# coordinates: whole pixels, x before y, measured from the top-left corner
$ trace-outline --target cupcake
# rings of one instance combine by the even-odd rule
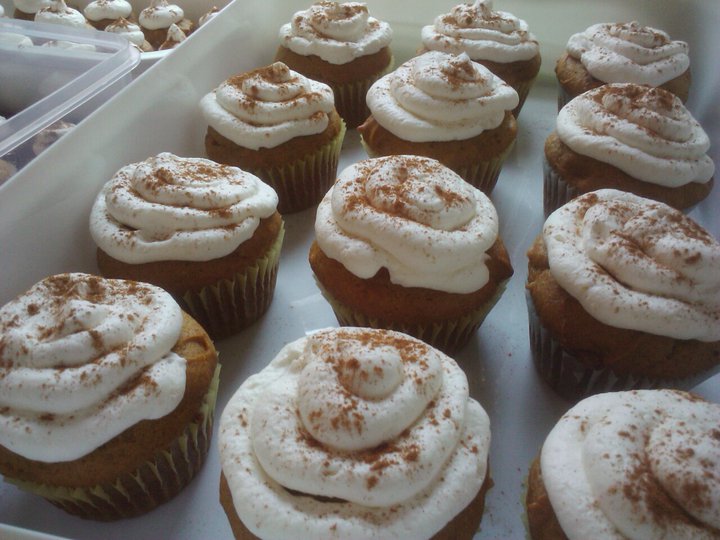
[[[312,80],[290,69],[280,61],[271,65],[230,77],[202,99],[200,105],[204,117],[209,125],[205,139],[205,146],[208,157],[218,162],[240,167],[260,177],[275,189],[279,198],[279,209],[283,214],[300,211],[317,204],[329,188],[335,178],[339,156],[345,132],[345,125],[334,106],[332,91],[327,85]]]
[[[661,387],[690,388],[718,371],[720,353],[720,244],[706,231],[679,211],[661,203],[616,190],[600,190],[582,195],[551,214],[528,253],[529,265],[527,288],[532,356],[540,376],[564,398],[575,399],[605,391]]]
[[[607,83],[632,83],[654,87],[661,87],[678,96],[683,102],[687,101],[691,79],[687,43],[671,40],[668,34],[660,30],[641,25],[637,22],[624,23],[602,23],[593,25],[584,31],[570,36],[566,51],[557,61],[555,71],[559,85],[558,109],[577,95]]]
[[[138,20],[140,26],[147,40],[153,48],[157,49],[167,40],[168,30],[172,24],[176,25],[187,35],[191,33],[195,26],[193,22],[185,17],[183,9],[177,5],[171,4],[166,0],[151,0],[150,5],[141,11]]]
[[[688,209],[707,197],[713,186],[714,163],[707,154],[710,144],[708,136],[679,99],[667,91],[628,83],[606,85],[578,96],[561,109],[556,120],[556,130],[546,139],[544,157],[544,208],[545,216],[577,195],[602,188],[618,189],[663,202],[679,209]]]
[[[518,92],[519,102],[512,112],[516,119],[540,68],[541,59],[538,41],[534,35],[530,33],[526,22],[507,12],[493,10],[493,0],[476,0],[471,4],[463,3],[452,8],[450,12],[436,17],[434,24],[423,27],[421,31],[422,52],[433,50],[459,55],[464,52],[474,61],[483,65]]]
[[[34,20],[36,22],[51,24],[56,24],[73,28],[90,29],[92,28],[83,14],[79,11],[73,8],[67,6],[64,0],[51,0],[49,5],[38,10],[35,15]]]
[[[345,169],[319,206],[315,223],[316,238],[311,247],[309,258],[317,283],[342,325],[392,329],[407,333],[447,352],[453,352],[467,343],[504,290],[505,283],[513,273],[507,252],[498,234],[498,217],[489,198],[435,160],[414,156],[391,156],[362,161]]]
[[[30,21],[34,20],[35,14],[42,8],[48,7],[53,4],[53,0],[13,0],[14,7],[13,18]]]
[[[276,210],[277,197],[273,190],[254,176],[237,168],[198,158],[181,158],[169,153],[161,154],[121,168],[105,186],[97,197],[90,216],[90,231],[97,246],[97,263],[102,275],[152,283],[170,292],[193,317],[214,337],[224,337],[237,332],[259,318],[269,307],[275,287],[279,257],[284,233],[283,222]]]
[[[187,37],[185,33],[175,24],[172,24],[169,28],[167,32],[167,36],[165,41],[161,44],[158,50],[168,50],[174,48],[184,41]]]
[[[600,394],[578,403],[559,420],[545,440],[539,458],[532,463],[528,480],[526,507],[531,540],[642,539],[679,538],[706,539],[717,538],[720,527],[720,482],[717,475],[720,452],[720,406],[688,393],[670,390],[643,390]]]
[[[405,154],[426,156],[437,160],[453,170],[474,186],[489,194],[495,186],[503,162],[513,145],[517,132],[517,123],[511,111],[518,105],[518,95],[513,89],[483,66],[471,60],[467,54],[454,55],[435,51],[431,51],[408,61],[375,83],[367,93],[367,102],[372,114],[358,129],[365,147],[370,157]]]
[[[70,513],[87,519],[111,520],[143,514],[172,498],[191,481],[204,462],[210,441],[218,378],[217,354],[207,334],[165,291],[147,284],[118,280],[108,280],[85,274],[64,274],[48,277],[0,309],[0,474],[20,488],[40,496]]]
[[[365,3],[323,1],[315,3],[307,10],[296,12],[289,23],[282,26],[279,33],[281,43],[274,59],[312,79],[328,84],[332,89],[335,99],[335,106],[349,128],[354,128],[364,121],[369,113],[364,99],[368,88],[380,77],[392,68],[392,54],[389,47],[392,37],[392,30],[387,23],[370,16]]]
[[[120,19],[128,19],[132,17],[132,5],[126,0],[93,0],[83,9],[83,13],[90,24],[95,28],[99,30],[104,30],[108,25],[116,23]]]
[[[470,539],[478,529],[484,507],[485,494],[492,484],[487,466],[491,427],[485,410],[469,395],[466,375],[453,360],[424,343],[398,332],[357,328],[325,329],[286,345],[265,369],[247,379],[233,395],[221,416],[219,435],[221,470],[220,499],[237,539],[258,538],[397,538]]]
[[[150,43],[146,40],[143,32],[139,25],[131,22],[123,18],[121,18],[105,27],[105,31],[117,34],[128,40],[133,45],[138,48],[141,52],[152,52],[154,49]]]

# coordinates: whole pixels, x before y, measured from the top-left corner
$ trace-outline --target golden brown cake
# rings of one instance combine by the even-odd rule
[[[720,245],[710,234],[681,213],[661,203],[616,190],[600,190],[580,196],[553,213],[546,221],[542,233],[530,248],[527,281],[531,350],[535,364],[542,378],[563,397],[574,400],[598,392],[636,388],[676,387],[689,388],[712,375],[720,365],[720,328],[717,323],[720,285]]]
[[[334,108],[332,92],[329,87],[291,70],[282,63],[278,62],[271,65],[231,77],[201,100],[201,109],[208,124],[204,147],[210,158],[217,162],[239,167],[260,177],[278,193],[280,212],[285,214],[304,210],[318,203],[334,180],[346,126]]]
[[[282,62],[292,69],[310,78],[328,84],[335,95],[335,106],[349,128],[353,129],[365,120],[369,114],[365,101],[365,95],[370,86],[379,78],[391,69],[393,60],[389,46],[392,36],[392,31],[387,23],[370,16],[365,3],[321,1],[314,3],[310,8],[295,13],[290,22],[282,26],[279,33],[281,42],[274,60]]]
[[[319,206],[315,224],[316,238],[310,249],[309,260],[319,287],[342,325],[395,329],[413,335],[445,351],[455,351],[465,345],[502,294],[506,282],[513,273],[507,252],[498,234],[497,214],[489,199],[436,160],[415,156],[392,156],[362,161],[345,169]]]
[[[495,186],[504,160],[512,147],[517,134],[517,123],[511,111],[518,105],[518,95],[513,89],[481,65],[473,61],[464,53],[458,56],[432,51],[410,60],[375,83],[367,94],[367,102],[372,114],[358,129],[367,152],[372,157],[405,154],[426,156],[437,160],[453,170],[469,183],[488,194]]]
[[[147,284],[101,278],[84,274],[65,274],[48,277],[0,310],[0,389],[0,474],[23,489],[39,495],[70,513],[89,519],[110,520],[140,515],[175,496],[199,472],[209,448],[218,378],[217,355],[211,340],[199,324],[186,314],[166,292]]]
[[[284,230],[283,222],[276,210],[277,197],[273,190],[254,176],[239,169],[198,158],[181,158],[168,153],[163,153],[119,170],[98,196],[91,214],[90,229],[98,248],[97,259],[101,273],[107,277],[118,277],[153,283],[169,291],[206,329],[212,337],[223,337],[238,332],[259,318],[268,309],[274,290]],[[172,201],[182,201],[181,207]]]
[[[623,538],[716,538],[720,529],[720,522],[716,510],[720,501],[720,486],[716,475],[717,463],[712,456],[717,456],[720,449],[717,427],[720,423],[720,405],[708,402],[694,395],[674,390],[642,390],[600,394],[586,399],[569,410],[552,429],[530,469],[525,502],[531,540],[605,540]]]
[[[707,134],[678,98],[665,90],[632,84],[608,84],[579,96],[562,108],[557,117],[555,131],[546,139],[544,153],[544,210],[545,216],[577,195],[603,188],[618,189],[663,202],[679,209],[688,209],[706,198],[714,185],[714,165],[707,153],[710,143]]]
[[[486,412],[469,394],[466,376],[455,361],[415,338],[396,332],[363,328],[322,329],[285,346],[265,369],[246,380],[229,401],[221,417],[219,436],[221,469],[220,498],[236,539],[277,538],[291,533],[301,538],[364,538],[471,539],[479,528],[486,492],[492,485],[487,466],[491,427]]]
[[[673,41],[664,31],[642,25],[635,21],[627,23],[604,23],[592,25],[584,31],[571,36],[567,45],[567,50],[557,61],[555,71],[559,85],[558,109],[576,96],[607,83],[631,83],[663,88],[678,96],[683,102],[687,101],[691,79],[687,42]]]
[[[520,101],[513,111],[513,115],[517,118],[541,66],[541,56],[537,39],[529,30],[526,22],[507,12],[494,10],[492,0],[476,0],[475,2],[459,4],[453,7],[449,13],[438,15],[432,25],[424,26],[421,31],[422,47],[420,53],[435,50],[454,54],[467,53],[470,59],[484,66],[517,91]]]

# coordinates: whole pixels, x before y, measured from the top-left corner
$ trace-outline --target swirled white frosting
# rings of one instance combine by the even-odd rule
[[[179,5],[171,4],[166,0],[151,0],[149,7],[145,8],[140,13],[138,21],[142,27],[151,30],[169,28],[171,24],[180,22],[184,17],[184,11]]]
[[[707,153],[711,143],[707,134],[677,97],[661,88],[652,88],[631,84],[610,84],[587,92],[572,100],[561,109],[556,120],[556,131],[561,141],[576,152],[610,164],[639,180],[668,187],[677,187],[693,182],[705,183],[713,177],[715,165]]]
[[[601,394],[585,399],[565,414],[547,437],[541,452],[541,472],[552,507],[564,532],[570,540],[641,540],[653,538],[671,538],[675,540],[717,540],[720,529],[720,479],[717,473],[720,463],[720,405],[707,402],[684,392],[665,390],[645,390]]]
[[[471,4],[464,3],[454,6],[449,13],[437,16],[433,25],[424,26],[421,31],[421,39],[425,48],[454,54],[467,53],[472,60],[485,60],[502,63],[530,60],[538,54],[539,46],[536,38],[529,30],[526,22],[507,12],[493,10],[493,0],[477,0]]]
[[[392,30],[387,23],[370,16],[365,3],[355,2],[344,2],[322,1],[314,4],[308,9],[294,14],[290,23],[285,24],[280,28],[279,35],[282,45],[296,53],[304,56],[315,55],[332,64],[346,64],[359,57],[374,54],[390,44],[392,37]]]
[[[673,41],[664,31],[640,25],[637,21],[628,23],[602,23],[591,26],[583,32],[572,35],[567,44],[568,54],[579,60],[592,76],[606,83],[625,82],[654,86],[659,86],[679,76],[689,68],[688,45],[681,41]]]
[[[27,14],[34,14],[43,8],[51,6],[54,0],[13,0],[15,7],[20,11]]]
[[[159,418],[173,411],[181,400],[185,390],[185,359],[171,351],[181,333],[182,311],[168,293],[154,286],[129,281],[109,280],[85,274],[62,274],[47,278],[0,309],[0,445],[28,459],[49,462],[69,461],[80,458],[142,420]]]
[[[84,15],[79,11],[73,8],[68,7],[64,0],[51,0],[50,5],[42,8],[36,12],[34,19],[37,22],[62,25],[77,28],[89,28],[89,25]]]
[[[221,417],[219,439],[222,469],[231,490],[236,511],[247,527],[261,538],[280,538],[291,533],[301,538],[430,538],[473,499],[485,479],[490,438],[489,419],[480,405],[468,397],[467,377],[453,360],[420,341],[396,332],[355,328],[323,330],[285,346],[267,368],[247,380],[230,400]],[[325,502],[307,495],[335,498]],[[305,496],[294,496],[287,489],[301,492]]]
[[[93,0],[84,8],[83,12],[89,21],[99,21],[105,19],[116,19],[129,17],[132,11],[132,5],[126,0]]]
[[[543,237],[547,250],[550,270],[556,281],[596,319],[610,326],[636,330],[679,339],[720,341],[720,244],[706,231],[679,211],[664,204],[616,190],[606,189],[588,193],[571,201],[550,215],[543,228]]]
[[[322,200],[316,213],[315,230],[317,244],[327,256],[340,262],[348,271],[363,279],[371,278],[383,267],[388,270],[391,282],[407,287],[421,287],[453,293],[468,293],[480,290],[489,280],[486,251],[495,243],[498,235],[498,218],[494,207],[487,196],[461,179],[457,174],[430,158],[411,156],[390,156],[362,161],[343,169],[333,187]]]
[[[144,34],[141,29],[140,26],[123,18],[121,18],[106,27],[105,31],[117,34],[123,37],[139,48],[146,46],[146,42]]]
[[[169,153],[162,153],[144,161],[126,166],[119,170],[98,195],[90,215],[90,231],[97,246],[116,259],[132,264],[164,260],[206,261],[222,257],[231,253],[242,243],[251,237],[262,219],[270,216],[275,212],[278,200],[275,191],[253,175],[235,167],[221,165],[201,158],[182,158]]]
[[[272,148],[296,137],[321,133],[326,129],[329,123],[329,115],[334,109],[334,96],[330,86],[310,79],[290,69],[280,61],[269,66],[232,77],[224,82],[215,90],[204,96],[200,103],[201,110],[207,123],[222,135],[240,146],[251,149]]]
[[[367,93],[367,104],[373,116],[380,125],[398,137],[413,142],[462,140],[470,138],[497,127],[502,123],[506,112],[514,109],[520,100],[516,91],[482,65],[474,62],[464,53],[458,56],[436,51],[430,51],[408,61],[374,83]]]

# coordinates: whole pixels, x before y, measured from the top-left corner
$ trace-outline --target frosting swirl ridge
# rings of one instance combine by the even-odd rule
[[[489,280],[489,272],[484,262],[487,258],[486,251],[498,240],[498,215],[487,196],[461,179],[458,175],[435,160],[417,156],[389,156],[359,162],[345,169],[318,207],[315,227],[317,244],[327,256],[337,260],[349,271],[363,279],[371,278],[383,267],[387,269],[392,282],[407,287],[422,287],[449,292],[467,293],[479,290]]]
[[[560,285],[580,303],[595,318],[608,325],[677,338],[712,342],[720,339],[720,244],[706,231],[679,211],[664,204],[623,192],[607,189],[585,194],[561,207],[546,220],[543,232],[551,272]]]
[[[277,195],[272,189],[253,175],[238,168],[219,164],[200,158],[182,158],[169,153],[161,153],[144,161],[126,166],[119,170],[98,195],[90,215],[90,231],[97,245],[111,256],[128,263],[137,263],[161,260],[182,260],[205,261],[225,256],[234,251],[241,243],[250,238],[262,219],[273,215],[277,205]]]
[[[512,110],[519,102],[517,92],[480,64],[473,62],[465,52],[457,56],[436,51],[430,51],[401,65],[393,72],[376,81],[368,91],[367,104],[375,119],[386,129],[402,139],[415,142],[459,140],[474,137],[486,130],[494,129],[501,124],[507,111]]]
[[[692,182],[705,183],[713,177],[715,165],[707,153],[710,146],[710,140],[706,133],[683,104],[679,98],[661,88],[650,88],[629,83],[607,85],[587,92],[575,98],[561,109],[556,120],[556,130],[561,141],[576,152],[610,164],[640,180],[669,187],[677,187]]]
[[[493,0],[477,0],[471,4],[464,3],[454,6],[449,13],[437,16],[433,25],[424,26],[421,31],[421,37],[424,47],[429,50],[436,50],[454,54],[467,53],[472,60],[485,60],[503,63],[529,60],[538,54],[539,46],[535,36],[529,32],[527,22],[507,12],[493,10]]]
[[[0,309],[0,444],[29,459],[52,462],[73,460],[83,456],[141,420],[159,418],[172,411],[182,399],[185,386],[185,359],[170,351],[180,335],[183,313],[168,293],[154,286],[128,281],[103,279],[85,274],[64,274],[48,277]]]

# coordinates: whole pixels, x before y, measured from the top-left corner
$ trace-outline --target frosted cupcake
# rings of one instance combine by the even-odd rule
[[[172,24],[176,25],[187,35],[193,31],[195,26],[193,22],[185,17],[183,9],[179,6],[174,4],[170,4],[167,0],[151,0],[150,5],[141,11],[138,18],[138,22],[145,35],[146,40],[151,44],[153,48],[157,49],[166,41],[169,29]]]
[[[367,102],[372,114],[359,129],[365,147],[371,157],[406,154],[426,156],[437,160],[453,170],[474,186],[489,194],[496,184],[502,165],[516,138],[517,126],[512,110],[518,105],[518,95],[513,89],[483,66],[473,61],[464,53],[459,56],[433,51],[410,60],[375,83],[367,93]]]
[[[83,13],[90,24],[98,30],[104,30],[108,25],[116,23],[120,19],[129,19],[132,15],[132,5],[126,0],[93,0],[83,9]]]
[[[557,117],[555,130],[545,142],[544,183],[544,210],[546,215],[577,195],[602,188],[615,188],[664,202],[678,209],[687,209],[706,198],[713,186],[714,164],[707,154],[710,144],[709,137],[678,98],[665,90],[630,84],[609,84],[582,94],[563,107]]]
[[[52,0],[13,0],[14,7],[13,18],[24,20],[34,20],[35,15],[41,8],[52,6]]]
[[[488,471],[490,424],[486,412],[469,394],[466,376],[452,359],[416,339],[399,333],[355,328],[323,330],[286,345],[264,370],[246,380],[229,401],[221,417],[219,444],[222,471],[220,497],[236,538],[400,538],[471,539],[477,530],[483,513],[485,491],[492,485]]]
[[[92,27],[88,22],[84,15],[79,11],[73,8],[67,6],[64,0],[51,0],[49,5],[38,10],[35,15],[34,21],[49,24],[56,24],[76,28],[80,28],[91,29]]]
[[[205,146],[208,156],[217,162],[237,166],[256,174],[275,189],[279,198],[279,210],[283,213],[297,212],[317,204],[335,179],[340,151],[345,132],[345,125],[334,106],[332,90],[326,85],[310,79],[290,69],[280,61],[271,65],[234,76],[225,81],[201,100],[200,107],[209,126],[205,138]]]
[[[584,31],[571,36],[567,44],[567,50],[557,61],[555,71],[559,84],[558,109],[579,94],[607,83],[631,83],[663,88],[678,96],[683,102],[687,101],[691,79],[687,42],[673,40],[663,31],[634,22],[626,23],[602,23],[593,25]]]
[[[41,496],[70,513],[88,519],[109,520],[141,515],[175,496],[193,478],[203,464],[209,446],[218,380],[217,354],[206,332],[164,291],[148,284],[99,278],[85,274],[65,274],[48,277],[0,309],[0,474],[22,489]]]
[[[90,217],[90,232],[98,247],[97,256],[98,267],[103,275],[153,283],[170,292],[183,306],[214,337],[223,337],[238,332],[259,318],[269,307],[275,287],[279,257],[284,233],[283,222],[276,210],[277,197],[274,191],[255,176],[236,168],[197,158],[182,158],[169,153],[161,154],[121,168],[102,189],[95,202]]]
[[[335,106],[349,128],[354,128],[366,119],[369,113],[365,101],[365,96],[369,87],[392,67],[392,54],[389,47],[392,37],[392,30],[387,23],[370,16],[365,3],[324,1],[315,3],[310,8],[295,13],[290,22],[282,26],[279,33],[281,43],[274,60],[283,62],[292,69],[312,79],[326,83],[331,87],[335,98]]]
[[[150,52],[154,50],[152,46],[145,38],[145,36],[140,26],[121,17],[120,19],[106,26],[104,30],[121,36],[129,41],[133,45],[138,48],[141,52]]]
[[[172,24],[169,28],[167,32],[166,40],[161,44],[158,50],[167,50],[172,49],[176,47],[181,43],[186,40],[187,36],[176,24]]]
[[[720,482],[717,474],[720,451],[720,406],[687,393],[667,390],[650,390],[602,394],[586,399],[568,411],[554,427],[543,444],[540,456],[531,466],[526,503],[531,540],[587,540],[674,538],[717,538],[720,527]]]
[[[455,351],[467,343],[502,293],[512,271],[508,255],[498,233],[498,220],[496,212],[488,197],[435,160],[414,156],[392,156],[362,161],[345,169],[319,206],[315,223],[316,238],[310,249],[310,263],[321,291],[332,306],[339,322],[344,325],[394,329],[410,334],[446,351]]]
[[[474,61],[483,65],[517,91],[520,101],[512,113],[517,117],[542,64],[538,41],[529,30],[526,22],[507,12],[493,10],[493,0],[477,0],[472,4],[463,3],[452,8],[450,12],[436,17],[434,24],[423,27],[421,31],[422,51],[436,50],[457,55],[465,52]]]
[[[689,389],[717,371],[720,359],[720,244],[706,231],[679,211],[661,203],[616,190],[599,190],[578,197],[551,214],[529,253],[528,291],[531,349],[538,372],[557,392],[570,400],[604,391],[664,387]]]

